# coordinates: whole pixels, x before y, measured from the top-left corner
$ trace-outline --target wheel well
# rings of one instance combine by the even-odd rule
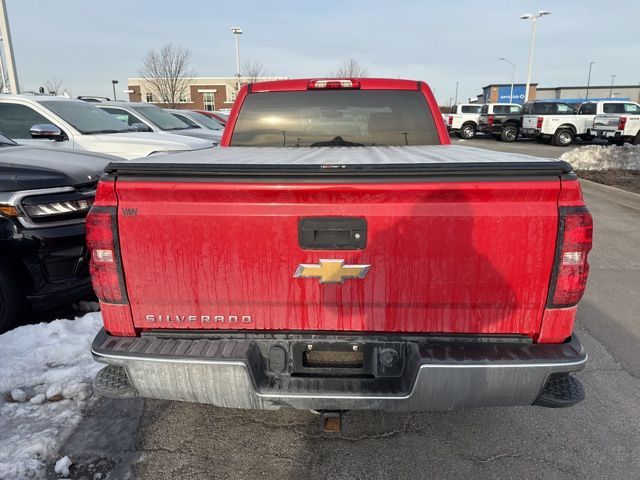
[[[477,123],[473,121],[467,121],[463,123],[462,126],[463,127],[470,125],[471,125],[477,128]]]
[[[556,132],[561,129],[570,129],[573,133],[575,136],[576,132],[576,128],[574,125],[570,124],[564,124],[557,127]]]

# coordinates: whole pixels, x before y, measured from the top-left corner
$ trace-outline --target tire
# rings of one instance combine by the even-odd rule
[[[23,289],[20,287],[20,283],[13,269],[0,259],[0,334],[16,326],[21,317],[26,311],[26,300]]]
[[[459,131],[458,135],[460,138],[469,140],[474,138],[476,133],[476,129],[475,125],[471,124],[467,124],[462,126],[461,130]]]
[[[566,147],[572,144],[574,140],[575,136],[572,130],[567,128],[562,128],[564,129],[559,129],[554,133],[552,141],[553,145],[564,147]]]
[[[506,125],[502,130],[500,134],[500,138],[502,141],[511,143],[516,141],[518,137],[518,127],[514,125]]]
[[[640,145],[640,131],[638,131],[638,132],[634,138],[633,137],[632,144],[635,145]]]

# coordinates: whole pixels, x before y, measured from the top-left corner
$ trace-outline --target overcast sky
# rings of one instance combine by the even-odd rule
[[[242,26],[241,61],[261,61],[269,74],[296,77],[325,76],[344,60],[353,56],[368,70],[369,76],[399,77],[426,80],[442,104],[455,94],[455,81],[460,81],[459,100],[481,93],[481,87],[490,83],[510,83],[510,67],[497,59],[504,56],[516,64],[516,81],[525,82],[531,22],[518,19],[521,14],[546,9],[553,13],[539,20],[532,81],[548,87],[586,84],[589,61],[594,61],[591,85],[609,85],[611,73],[617,74],[616,84],[639,84],[640,75],[640,0],[560,0],[532,1],[528,0],[356,1],[229,1],[193,0],[171,1],[149,0],[6,0],[21,89],[36,90],[46,79],[60,78],[73,95],[111,95],[111,79],[120,80],[118,95],[122,97],[128,77],[136,76],[146,51],[169,42],[189,48],[193,54],[193,68],[201,76],[231,76],[235,74],[235,48],[230,26]]]

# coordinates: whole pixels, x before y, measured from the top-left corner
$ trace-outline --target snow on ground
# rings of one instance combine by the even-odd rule
[[[92,398],[91,380],[102,366],[93,361],[90,352],[91,341],[102,325],[101,313],[89,313],[74,320],[56,320],[52,322],[21,326],[0,336],[0,479],[44,478],[46,461],[54,460],[59,448],[80,420],[83,409]]]
[[[607,146],[595,145],[591,145],[580,147],[563,154],[559,159],[569,162],[575,170],[605,170],[612,169],[635,170],[640,170],[640,145],[625,144],[624,146],[617,146],[613,145]]]

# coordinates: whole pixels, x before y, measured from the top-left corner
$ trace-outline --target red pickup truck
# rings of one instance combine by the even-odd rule
[[[582,385],[569,373],[583,368],[588,356],[572,331],[578,303],[585,289],[593,223],[584,203],[578,180],[567,162],[451,145],[430,88],[421,81],[373,79],[320,79],[265,82],[242,87],[218,150],[164,154],[110,164],[100,182],[87,225],[94,288],[100,300],[105,325],[91,346],[95,359],[109,365],[95,378],[96,391],[113,396],[135,395],[253,409],[297,408],[333,413],[355,409],[416,410],[515,405],[569,406],[584,398]]]

